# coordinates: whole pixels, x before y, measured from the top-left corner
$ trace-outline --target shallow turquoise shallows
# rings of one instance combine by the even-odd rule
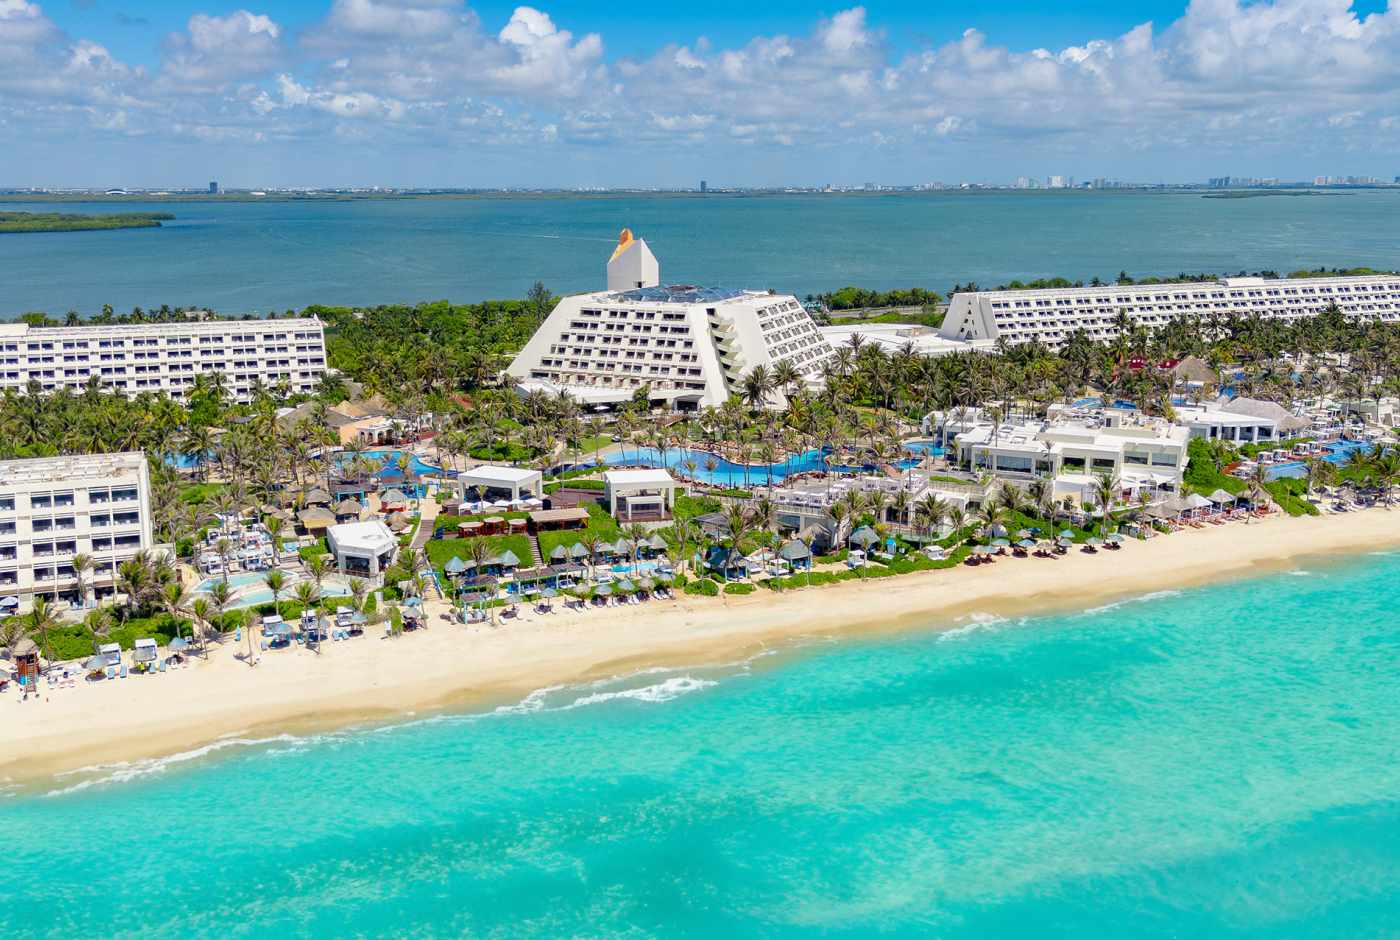
[[[64,779],[68,793],[0,799],[0,833],[5,840],[0,935],[27,937],[829,937],[1394,937],[1400,905],[1400,557],[1371,556],[1252,581],[1141,598],[1100,609],[1009,623],[972,616],[952,632],[826,644],[730,667],[656,672],[596,686],[550,690],[489,715],[437,718],[385,729],[226,747],[213,757]]]
[[[521,297],[537,279],[559,294],[602,288],[605,262],[621,228],[630,225],[657,253],[665,282],[814,293],[854,285],[880,289],[919,286],[945,292],[957,282],[995,286],[1019,277],[1115,278],[1124,269],[1136,276],[1329,266],[1400,267],[1400,191],[1374,191],[1218,200],[1190,194],[1102,192],[937,192],[901,195],[847,195],[546,197],[334,202],[97,203],[66,207],[77,212],[169,211],[178,217],[160,229],[6,235],[0,255],[0,319],[39,309],[60,318],[70,309],[95,315],[106,302],[125,313],[133,306],[201,306],[227,314],[279,311],[314,304],[366,304]],[[4,208],[55,211],[52,204],[6,204]]]

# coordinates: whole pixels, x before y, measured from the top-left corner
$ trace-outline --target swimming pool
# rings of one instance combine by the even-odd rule
[[[227,580],[231,589],[235,590],[257,584],[263,584],[265,579],[265,572],[244,572],[230,575]],[[209,593],[215,584],[221,583],[225,580],[221,576],[206,579],[197,586],[196,591],[202,593]]]
[[[228,582],[232,592],[227,608],[231,609],[252,607],[272,603],[273,597],[271,590],[266,587],[265,572],[244,572],[228,576]],[[322,597],[337,596],[348,596],[351,592],[349,583],[336,578],[325,578],[320,586]],[[281,600],[293,599],[296,586],[300,579],[288,577],[280,595]],[[208,595],[215,584],[223,582],[221,576],[203,580],[196,588],[196,593]]]
[[[663,456],[656,448],[627,447],[606,457],[605,462],[611,465],[637,465],[666,468],[708,484],[727,487],[746,487],[780,482],[791,476],[808,472],[828,470],[855,473],[877,469],[874,465],[854,466],[830,465],[825,461],[829,450],[812,449],[772,464],[739,464],[702,450],[693,448],[668,448]],[[920,454],[919,458],[904,459],[894,464],[901,469],[916,467],[923,456],[942,454],[942,449],[933,441],[918,441],[905,446],[908,452]],[[714,460],[713,470],[706,465]]]
[[[659,562],[652,560],[642,560],[635,564],[615,564],[611,566],[609,570],[617,574],[625,574],[638,575],[649,574],[654,571],[659,567]]]
[[[1349,441],[1338,441],[1328,444],[1329,453],[1321,458],[1329,463],[1342,464],[1356,451],[1368,452],[1376,446],[1372,442]],[[1306,464],[1302,460],[1273,465],[1266,470],[1266,480],[1273,480],[1286,477],[1301,478],[1306,475]]]
[[[401,450],[374,450],[364,452],[360,455],[368,460],[379,463],[383,467],[396,466],[398,460],[405,452]],[[423,461],[415,454],[409,453],[409,468],[412,473],[427,476],[441,476],[444,472],[443,468],[432,465]],[[340,455],[338,461],[343,464],[349,462],[353,456],[347,452]]]

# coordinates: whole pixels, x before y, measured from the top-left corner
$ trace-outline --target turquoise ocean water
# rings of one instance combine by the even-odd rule
[[[1400,191],[1358,191],[1315,196],[1207,199],[1198,194],[954,192],[898,195],[548,197],[453,200],[156,204],[124,202],[59,206],[64,211],[172,211],[178,218],[159,229],[85,233],[6,235],[0,242],[0,317],[31,311],[96,313],[107,302],[123,313],[133,306],[207,306],[224,313],[280,311],[313,303],[350,304],[520,297],[537,278],[558,293],[597,289],[618,230],[628,225],[650,242],[668,282],[774,289],[805,295],[851,284],[876,288],[922,286],[942,291],[969,280],[991,287],[1017,277],[1113,278],[1124,269],[1136,275],[1362,265],[1400,268]],[[8,204],[4,207],[53,211],[54,205]]]
[[[972,616],[950,632],[812,645],[745,664],[649,673],[593,686],[547,690],[494,713],[443,717],[379,729],[227,747],[206,758],[64,778],[51,795],[0,798],[0,831],[5,841],[0,934],[23,937],[901,937],[1368,938],[1400,935],[1400,667],[1400,556],[1369,556],[1248,581],[1150,596],[1088,611],[1009,622]]]

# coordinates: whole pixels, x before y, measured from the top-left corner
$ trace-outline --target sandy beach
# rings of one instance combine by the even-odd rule
[[[634,672],[637,668],[725,662],[808,637],[955,626],[956,618],[972,612],[1009,616],[1095,606],[1116,598],[1285,568],[1308,556],[1332,556],[1400,545],[1400,513],[1381,509],[1336,516],[1273,519],[1186,531],[1090,556],[1075,550],[1058,560],[1005,558],[985,567],[968,567],[774,594],[765,590],[730,600],[686,597],[619,608],[534,615],[492,627],[451,625],[434,616],[429,629],[391,640],[374,635],[325,646],[321,655],[299,648],[267,653],[252,667],[236,657],[244,645],[227,642],[190,666],[165,674],[52,689],[22,704],[13,690],[0,696],[0,782],[22,785],[80,768],[185,752],[227,737],[260,738],[284,731],[303,732],[516,700],[538,688]]]

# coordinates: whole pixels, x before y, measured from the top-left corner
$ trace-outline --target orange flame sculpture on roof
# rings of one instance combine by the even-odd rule
[[[609,261],[615,260],[631,246],[636,241],[630,229],[624,228],[620,234],[618,243]]]

